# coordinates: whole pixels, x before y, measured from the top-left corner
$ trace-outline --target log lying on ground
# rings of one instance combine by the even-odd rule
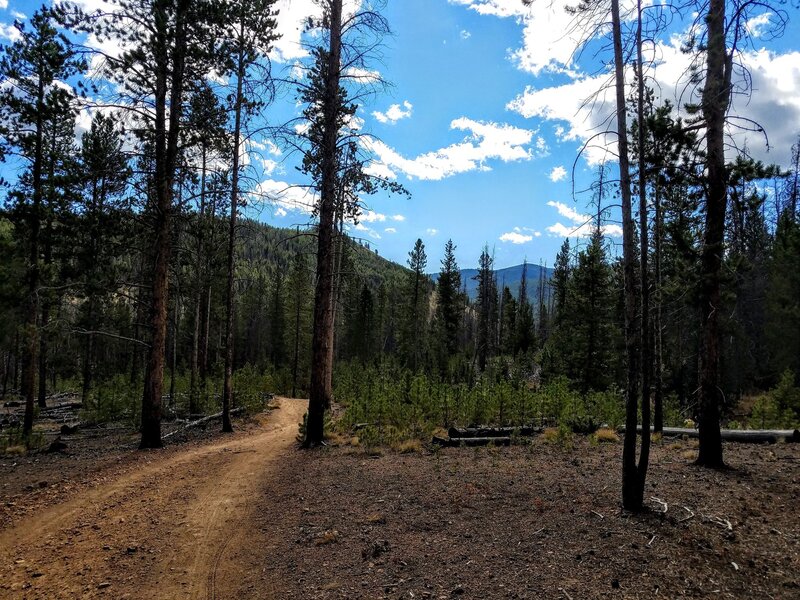
[[[458,428],[452,427],[447,431],[450,438],[484,438],[509,437],[513,435],[530,436],[538,434],[542,432],[543,428],[537,428],[524,426],[522,427],[480,427]]]
[[[479,437],[445,438],[434,436],[431,442],[440,446],[453,447],[458,447],[463,445],[468,447],[492,445],[503,446],[510,446],[511,442],[511,437]]]
[[[183,427],[167,434],[162,436],[162,440],[167,439],[172,436],[185,431],[191,428],[199,426],[216,419],[220,419],[224,413],[220,412],[188,423]],[[242,413],[245,410],[243,406],[229,411],[232,416]]]
[[[732,442],[747,443],[775,443],[779,441],[783,441],[793,443],[800,443],[800,431],[796,430],[740,430],[722,429],[720,432],[723,440]],[[664,427],[662,435],[666,437],[675,437],[686,436],[692,438],[699,438],[699,432],[697,429],[687,428]],[[626,428],[622,427],[619,433],[624,433]],[[642,428],[638,427],[636,432],[641,433]]]

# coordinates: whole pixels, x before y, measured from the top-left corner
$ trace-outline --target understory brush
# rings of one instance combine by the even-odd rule
[[[622,393],[615,388],[602,392],[593,392],[583,395],[577,392],[566,378],[556,378],[540,386],[534,385],[527,379],[490,369],[475,378],[474,384],[448,381],[421,373],[417,373],[390,363],[379,367],[352,362],[338,365],[334,378],[335,398],[346,408],[336,427],[342,431],[369,427],[368,437],[375,435],[382,444],[390,445],[397,439],[425,439],[436,427],[487,425],[506,426],[564,426],[575,432],[592,432],[602,425],[615,428],[624,422],[624,407]]]

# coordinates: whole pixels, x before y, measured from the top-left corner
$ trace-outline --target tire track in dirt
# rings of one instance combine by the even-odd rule
[[[80,493],[68,501],[32,514],[11,529],[0,532],[0,596],[14,598],[192,598],[233,598],[242,572],[260,559],[247,544],[254,534],[250,527],[259,492],[272,473],[274,467],[292,448],[298,424],[307,405],[303,400],[280,399],[281,408],[259,418],[262,426],[252,433],[232,437],[165,458],[155,453],[150,461],[95,488]],[[225,558],[236,554],[236,562]]]

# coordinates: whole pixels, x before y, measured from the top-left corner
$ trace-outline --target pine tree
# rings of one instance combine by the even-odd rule
[[[424,272],[427,266],[427,257],[424,244],[421,239],[417,239],[414,248],[409,252],[408,265],[410,271],[406,285],[406,294],[407,301],[401,345],[407,364],[415,371],[420,367],[424,349],[424,334],[427,321],[427,311],[428,279]]]
[[[235,79],[235,91],[232,97],[233,128],[231,172],[231,182],[226,299],[225,356],[222,408],[222,432],[232,432],[230,409],[233,397],[234,326],[236,228],[239,203],[240,169],[244,128],[248,115],[263,108],[263,103],[258,100],[258,88],[273,84],[271,80],[252,75],[251,70],[270,53],[272,43],[278,39],[274,8],[275,0],[237,0],[226,2],[226,39],[221,52],[230,54],[232,58],[227,70]]]
[[[533,307],[528,298],[527,279],[527,259],[523,264],[523,271],[520,286],[517,307],[517,313],[515,321],[514,344],[514,354],[526,354],[531,350],[535,349],[536,345],[535,334],[535,326],[533,312]]]
[[[444,371],[450,357],[455,356],[459,349],[460,326],[462,322],[463,302],[460,295],[461,281],[461,275],[455,257],[455,244],[449,239],[445,246],[444,256],[441,260],[441,266],[436,288],[437,295],[436,315],[440,370]]]
[[[27,255],[25,274],[27,297],[25,301],[25,323],[23,355],[23,393],[26,403],[23,431],[26,436],[32,431],[35,396],[38,336],[37,325],[40,308],[38,295],[41,279],[41,244],[42,228],[45,221],[45,198],[47,178],[48,126],[71,112],[73,92],[53,82],[68,80],[86,66],[75,52],[67,38],[58,32],[54,24],[51,11],[43,7],[30,18],[30,30],[21,22],[14,22],[20,35],[18,40],[6,48],[0,63],[0,74],[5,81],[14,81],[16,85],[3,88],[0,98],[0,109],[2,116],[2,155],[11,149],[25,160],[25,170],[13,195],[15,206],[10,214],[16,221],[15,231],[22,236],[20,249],[25,248]]]
[[[81,236],[77,254],[77,270],[82,277],[85,301],[82,307],[81,325],[85,336],[82,375],[82,403],[88,403],[95,367],[98,334],[103,300],[113,289],[117,273],[114,240],[121,233],[123,204],[122,195],[126,188],[130,174],[127,157],[122,149],[123,141],[113,118],[99,113],[93,119],[90,129],[82,136],[80,156],[80,177],[82,192],[79,202],[81,221],[78,230]]]
[[[497,288],[493,266],[493,259],[488,250],[488,246],[485,246],[479,259],[479,271],[476,277],[478,283],[477,302],[477,313],[476,350],[477,365],[480,372],[485,370],[488,359],[495,355],[496,345],[497,309]]]

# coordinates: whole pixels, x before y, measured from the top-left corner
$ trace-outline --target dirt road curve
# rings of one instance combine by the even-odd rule
[[[291,451],[299,422],[306,407],[305,401],[280,399],[281,408],[261,417],[261,427],[253,433],[236,435],[208,445],[165,456],[156,451],[141,466],[30,517],[0,535],[0,598],[158,598],[167,599],[234,598],[244,569],[258,568],[257,551],[247,543],[255,537],[251,525],[256,496],[277,463]]]

